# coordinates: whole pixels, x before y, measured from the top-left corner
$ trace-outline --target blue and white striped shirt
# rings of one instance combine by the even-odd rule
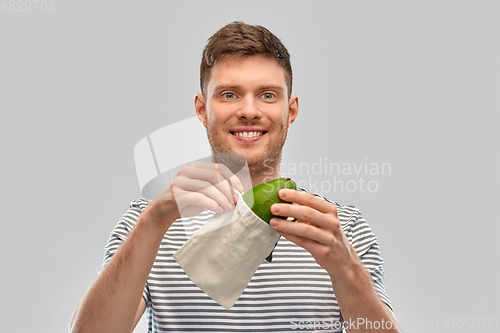
[[[147,303],[148,331],[152,333],[167,332],[294,332],[301,330],[327,332],[342,332],[341,325],[342,321],[339,307],[333,291],[329,275],[315,260],[309,252],[282,237],[274,250],[272,262],[264,261],[257,270],[239,299],[229,311],[214,301],[193,283],[174,259],[173,255],[214,213],[206,211],[195,217],[180,219],[174,222],[165,235],[159,249],[144,290],[143,296]],[[377,239],[358,209],[352,206],[342,206],[314,193],[318,197],[328,201],[337,207],[339,220],[343,231],[373,279],[375,288],[382,301],[391,306],[384,285],[383,259],[380,254]],[[140,198],[132,202],[129,209],[120,220],[112,232],[105,249],[103,266],[107,264],[134,226],[140,215],[149,205],[149,200]]]

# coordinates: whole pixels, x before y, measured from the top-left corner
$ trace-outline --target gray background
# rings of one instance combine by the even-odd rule
[[[2,265],[0,332],[65,332],[75,304],[90,285],[100,269],[102,250],[114,225],[128,207],[129,202],[140,195],[133,158],[133,148],[140,139],[159,128],[194,115],[193,98],[198,89],[198,71],[201,52],[208,37],[225,24],[235,20],[264,25],[280,37],[290,51],[295,78],[294,93],[299,96],[300,113],[291,129],[284,153],[285,166],[323,162],[353,165],[390,163],[390,174],[331,174],[324,171],[296,174],[291,177],[314,186],[317,181],[371,181],[373,193],[358,189],[327,191],[323,194],[341,203],[358,206],[379,238],[387,276],[385,284],[404,332],[499,332],[485,325],[487,321],[499,320],[499,166],[499,1],[247,1],[176,2],[162,1],[54,1],[54,11],[8,5],[0,9],[0,72],[2,224],[0,251]],[[452,329],[452,324],[472,319],[476,329]],[[145,332],[143,321],[135,332]]]

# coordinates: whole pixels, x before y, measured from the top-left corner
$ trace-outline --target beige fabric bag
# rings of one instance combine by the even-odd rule
[[[190,279],[201,289],[213,299],[228,310],[232,307],[240,296],[257,269],[273,250],[280,236],[277,232],[251,210],[244,201],[241,195],[238,195],[238,201],[235,210],[216,215],[209,220],[174,254],[174,258],[184,270]]]

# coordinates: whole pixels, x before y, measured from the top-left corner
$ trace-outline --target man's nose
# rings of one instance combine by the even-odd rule
[[[248,97],[244,97],[240,104],[241,106],[236,115],[237,115],[238,118],[243,118],[248,120],[259,119],[262,117],[262,112],[258,109],[257,100],[256,102],[254,98]]]

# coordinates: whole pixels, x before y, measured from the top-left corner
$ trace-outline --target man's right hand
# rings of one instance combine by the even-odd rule
[[[84,297],[73,318],[71,331],[75,333],[88,332],[131,332],[145,308],[145,303],[142,297],[142,292],[164,234],[173,222],[180,217],[194,216],[207,209],[220,213],[226,210],[232,210],[237,198],[233,196],[235,190],[242,193],[243,187],[240,181],[225,165],[220,164],[195,162],[181,169],[169,185],[162,190],[141,215],[137,224],[93,284]]]
[[[237,201],[237,197],[233,191],[243,192],[243,187],[238,177],[231,172],[224,164],[214,163],[193,162],[188,166],[184,166],[180,168],[176,176],[154,199],[151,203],[148,212],[153,219],[158,223],[168,228],[177,218],[181,218],[195,216],[207,209],[219,213],[232,210]]]

